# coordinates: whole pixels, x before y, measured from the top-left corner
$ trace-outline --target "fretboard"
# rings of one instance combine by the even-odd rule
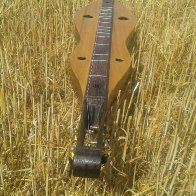
[[[92,58],[91,63],[88,80],[85,99],[86,101],[88,113],[88,130],[92,126],[98,126],[100,118],[101,112],[107,104],[108,84],[109,71],[110,59],[111,41],[112,35],[112,28],[113,14],[114,0],[103,0],[103,3],[100,12],[99,16],[97,29]]]
[[[92,57],[88,83],[87,94],[85,95],[90,96],[94,96],[105,97],[106,91],[106,85],[108,79],[109,67],[110,52],[111,42],[112,30],[113,8],[113,1],[103,0],[103,4],[101,9],[100,11],[98,24],[96,36],[95,40],[93,53]]]

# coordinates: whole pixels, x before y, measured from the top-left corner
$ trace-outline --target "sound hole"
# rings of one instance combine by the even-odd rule
[[[89,19],[94,17],[90,15],[85,15],[82,17],[86,18],[90,18]]]
[[[82,60],[80,61],[86,60],[86,57],[78,57],[78,60]]]
[[[121,20],[128,20],[128,18],[123,16],[122,16],[117,19]]]
[[[125,60],[118,58],[114,59],[118,62],[123,62]]]

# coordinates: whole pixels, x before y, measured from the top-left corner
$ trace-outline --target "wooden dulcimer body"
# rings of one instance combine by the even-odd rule
[[[135,17],[123,6],[117,0],[99,0],[77,12],[75,19],[76,33],[76,37],[78,44],[71,57],[71,67],[73,84],[81,102],[81,114],[80,125],[78,130],[77,143],[74,151],[74,155],[72,165],[73,175],[75,176],[97,178],[100,174],[100,170],[103,158],[104,136],[104,123],[106,116],[107,110],[117,95],[118,91],[122,86],[126,80],[131,63],[131,59],[128,48],[131,41],[131,37],[135,24]]]

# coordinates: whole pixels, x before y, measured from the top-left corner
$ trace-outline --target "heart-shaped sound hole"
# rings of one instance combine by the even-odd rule
[[[125,60],[118,58],[114,59],[118,62],[123,62]]]
[[[85,15],[82,17],[89,19],[93,18],[93,16],[88,14],[89,15]]]
[[[78,57],[78,60],[82,60],[80,61],[86,60],[86,57]]]
[[[123,16],[122,16],[117,19],[121,20],[128,20],[128,18]]]

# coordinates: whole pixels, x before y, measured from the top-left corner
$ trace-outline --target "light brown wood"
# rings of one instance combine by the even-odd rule
[[[127,8],[117,1],[115,2],[114,11],[113,27],[112,38],[111,54],[110,65],[110,69],[109,86],[108,95],[109,105],[111,104],[117,95],[118,94],[118,90],[121,89],[127,79],[128,74],[131,67],[131,55],[130,57],[128,46],[131,41],[133,30],[135,26],[136,21],[135,17]],[[129,19],[127,20],[119,20],[121,19]]]
[[[112,103],[117,94],[119,89],[123,86],[127,78],[128,73],[131,66],[131,58],[127,47],[129,42],[131,41],[131,37],[136,21],[133,15],[126,7],[122,6],[119,2],[115,1],[114,8],[113,28],[112,33],[112,43],[111,48],[110,67],[109,82],[108,95],[108,106]],[[75,16],[76,36],[79,42],[73,53],[71,57],[71,65],[73,84],[75,88],[80,100],[82,101],[85,94],[89,71],[90,67],[97,27],[99,14],[102,3],[102,0],[99,0],[79,11]],[[82,60],[83,57],[87,59]],[[87,18],[90,17],[92,16],[94,18]],[[85,18],[82,16],[88,16]]]
[[[81,102],[83,101],[83,98],[85,94],[88,77],[91,61],[96,33],[99,15],[101,4],[102,6],[102,1],[97,1],[77,12],[75,18],[76,36],[78,44],[73,53],[71,56],[71,64],[72,78],[73,84]],[[79,60],[78,57],[84,57],[87,59],[85,60]],[[82,16],[91,16],[94,18],[85,18]]]

